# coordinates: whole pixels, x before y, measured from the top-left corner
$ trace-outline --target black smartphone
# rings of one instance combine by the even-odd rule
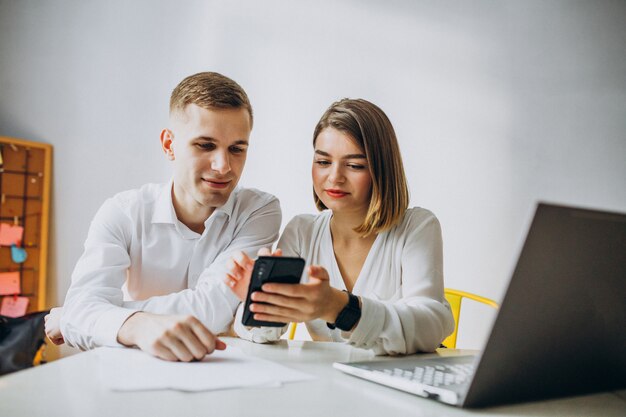
[[[256,291],[260,291],[263,283],[270,282],[296,284],[300,282],[305,263],[304,259],[293,257],[283,257],[261,256],[255,262],[245,303],[242,322],[246,326],[258,327],[262,326],[267,327],[283,327],[286,323],[258,321],[253,318],[254,313],[249,310],[249,307],[252,302],[251,295]]]

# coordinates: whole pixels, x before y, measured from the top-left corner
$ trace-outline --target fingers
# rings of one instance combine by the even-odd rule
[[[65,343],[64,340],[63,336],[59,335],[60,336],[49,335],[51,334],[46,334],[46,337],[47,335],[49,341],[55,345],[61,345]]]
[[[222,340],[216,338],[215,341],[215,350],[225,350],[227,346]]]
[[[56,336],[52,336],[48,335],[48,338],[53,344],[58,346],[63,344],[65,343],[64,339],[62,335]]]
[[[224,281],[229,287],[233,288],[237,285],[236,284],[242,279],[238,277],[229,273],[226,273],[226,277],[225,277]]]
[[[270,293],[282,295],[290,297],[296,297],[300,298],[306,296],[307,292],[308,294],[307,284],[295,284],[273,283],[267,283],[262,285],[262,292],[266,293]],[[254,300],[258,300],[257,299],[253,297]],[[261,301],[260,299],[257,301]]]
[[[214,336],[199,323],[199,328],[203,328],[207,331],[201,337],[193,327],[184,327],[184,338],[181,339],[182,341],[193,356],[193,359],[200,360],[207,354],[212,353],[215,349]]]
[[[228,266],[232,266],[231,271],[235,274],[242,274],[253,269],[254,264],[254,260],[253,260],[244,252],[241,251],[234,254]]]
[[[257,254],[258,257],[263,256],[274,256],[278,257],[282,256],[282,249],[277,249],[273,252],[271,252],[269,248],[260,248]]]
[[[216,348],[217,343],[218,339],[197,319],[195,317],[191,317],[190,322],[191,329],[193,333],[199,340],[206,350],[205,354],[209,354],[213,352]]]
[[[258,250],[257,256],[271,256],[271,252],[269,248],[262,248]]]
[[[297,309],[302,306],[304,300],[299,297],[278,294],[274,293],[260,292],[256,292],[251,295],[251,299],[256,303],[251,304],[254,305],[260,303],[264,303],[281,307],[286,307],[294,309]]]
[[[62,308],[54,308],[44,317],[45,329],[45,333],[49,340],[55,345],[60,345],[65,343],[63,336],[60,330],[60,317],[62,312]]]
[[[300,322],[305,321],[294,316],[290,314],[282,315],[278,315],[266,313],[254,313],[254,319],[259,321],[263,321],[279,323]]]
[[[236,259],[234,257],[229,260],[227,264],[228,272],[235,277],[240,278],[244,276],[248,268],[248,266],[245,259]]]
[[[297,310],[288,307],[284,307],[275,305],[262,304],[256,303],[250,304],[250,311],[254,313],[255,315],[259,314],[263,314],[267,315],[285,317],[293,317],[294,314],[297,313]]]
[[[174,362],[179,360],[178,359],[175,354],[160,341],[156,341],[148,352],[149,353],[161,359]]]
[[[267,283],[262,286],[262,291],[272,293],[280,294],[293,297],[305,297],[308,292],[308,288],[321,284],[320,281],[327,281],[323,284],[328,284],[329,276],[325,268],[318,266],[310,266],[308,269],[309,278],[312,279],[308,283],[300,284],[291,284]]]
[[[310,278],[314,278],[315,279],[328,281],[329,277],[328,273],[324,267],[319,266],[315,265],[311,265],[308,269],[308,273]]]
[[[176,355],[179,360],[188,361],[195,359],[200,360],[207,354],[212,353],[216,348],[216,338],[196,317],[189,316],[181,322],[177,323],[171,335],[173,340],[168,344],[166,341],[165,345]]]
[[[250,279],[254,265],[254,261],[243,252],[237,252],[231,259],[228,264],[229,273],[228,271],[224,279],[224,283],[229,286],[231,290],[241,301],[245,300],[247,293]]]
[[[164,360],[189,362],[195,359],[200,360],[207,354],[211,353],[216,349],[225,349],[225,344],[217,339],[198,319],[192,316],[182,316],[160,315],[142,312],[137,312],[128,318],[118,333],[118,341],[127,346],[137,345],[141,349]]]
[[[159,341],[161,345],[162,345],[174,355],[175,359],[181,361],[188,362],[194,359],[193,355],[189,349],[183,341],[180,335],[168,334],[166,333]]]

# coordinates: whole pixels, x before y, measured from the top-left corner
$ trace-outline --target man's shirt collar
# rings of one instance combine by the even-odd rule
[[[152,218],[152,223],[157,223],[176,224],[177,219],[172,199],[173,178],[168,183],[164,185],[156,200]]]
[[[162,189],[155,203],[152,219],[152,223],[176,224],[178,221],[172,200],[173,180],[172,178]],[[229,219],[231,216],[235,207],[236,194],[238,194],[239,189],[237,186],[231,193],[225,204],[216,208],[212,215],[206,219],[205,224],[217,213],[224,213]]]

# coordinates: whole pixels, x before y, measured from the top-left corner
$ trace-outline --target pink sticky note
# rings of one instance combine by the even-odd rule
[[[0,295],[12,295],[20,293],[20,276],[19,272],[15,271],[16,272],[6,272],[0,273]]]
[[[0,223],[0,245],[4,246],[8,246],[15,245],[19,246],[22,239],[24,230],[23,227],[6,223]]]
[[[28,307],[29,302],[29,298],[25,297],[20,297],[8,296],[3,298],[2,303],[0,309],[0,314],[10,317],[19,317],[25,315]]]

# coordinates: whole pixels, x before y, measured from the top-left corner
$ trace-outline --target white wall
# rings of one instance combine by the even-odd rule
[[[311,133],[316,122],[330,102],[343,97],[363,97],[383,107],[398,130],[414,204],[432,209],[442,221],[445,246],[446,285],[501,299],[536,202],[543,200],[626,212],[626,4],[622,1],[400,1],[320,1],[312,2],[262,1],[68,1],[0,0],[0,134],[54,144],[53,214],[49,281],[50,305],[61,304],[91,218],[103,200],[118,191],[168,179],[169,168],[159,149],[158,133],[166,124],[169,93],[184,76],[210,69],[234,78],[249,92],[256,114],[251,151],[242,184],[270,191],[281,199],[285,222],[297,213],[314,211],[310,187]],[[472,309],[459,341],[466,346],[480,346],[488,326],[478,309]]]

